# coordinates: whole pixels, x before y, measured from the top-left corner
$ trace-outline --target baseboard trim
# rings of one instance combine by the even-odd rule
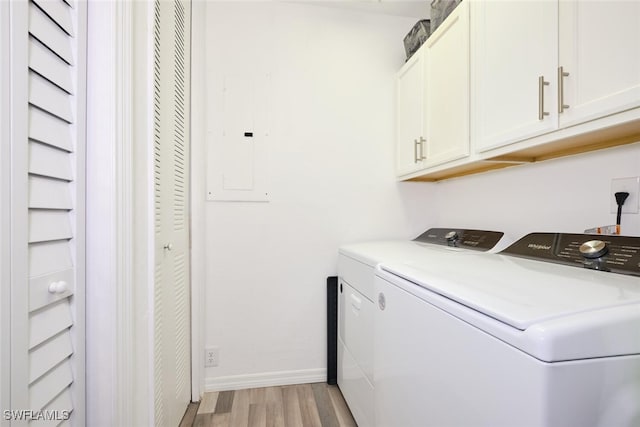
[[[293,371],[284,371],[241,375],[218,377],[207,377],[205,380],[205,392],[232,390],[287,385],[321,382],[326,382],[327,378],[327,371],[324,367],[320,369],[313,369]]]

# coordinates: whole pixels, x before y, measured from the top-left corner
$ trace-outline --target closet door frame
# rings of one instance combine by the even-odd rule
[[[10,383],[10,409],[28,409],[28,385],[25,380],[29,375],[29,363],[18,363],[19,359],[24,361],[24,351],[28,346],[28,286],[27,262],[28,240],[28,195],[26,191],[14,191],[18,188],[28,189],[28,144],[27,121],[28,103],[24,101],[28,98],[28,33],[28,6],[26,2],[11,2],[10,7],[10,37],[11,41],[10,54],[10,114],[9,124],[11,136],[10,141],[11,177],[9,203],[11,212],[10,217],[11,230],[10,235],[10,299],[11,303],[10,314]],[[25,73],[14,73],[14,69],[23,69]]]
[[[89,323],[87,365],[101,368],[95,381],[88,383],[88,421],[100,421],[100,425],[151,425],[153,414],[153,249],[153,78],[153,34],[146,29],[153,27],[154,15],[153,2],[118,1],[89,3],[89,122],[100,126],[89,130],[92,146],[88,158],[88,236],[95,236],[89,239],[88,283],[97,281],[99,292],[90,292],[86,301],[93,320]],[[193,298],[190,312],[192,333],[191,349],[191,401],[200,401],[204,382],[202,376],[203,352],[193,350],[201,347],[199,339],[202,321],[198,303],[203,301],[195,287],[202,278],[192,273],[191,285]],[[193,179],[194,186],[190,189],[191,211],[195,212],[201,198]],[[112,365],[100,365],[105,360],[113,361]],[[194,149],[190,157],[195,158],[197,154]],[[90,52],[100,52],[93,58]]]
[[[88,108],[87,197],[87,310],[90,314],[87,323],[87,369],[92,373],[87,382],[87,426],[136,425],[136,413],[146,413],[144,405],[136,411],[135,406],[138,402],[145,402],[145,386],[134,379],[136,371],[145,372],[145,364],[136,370],[139,357],[133,358],[141,349],[135,345],[136,329],[135,309],[146,309],[136,305],[134,282],[134,253],[136,246],[133,228],[135,213],[133,194],[136,178],[134,174],[134,119],[132,106],[135,100],[132,86],[134,67],[133,48],[136,40],[134,6],[135,2],[119,0],[110,2],[89,2],[88,7]]]
[[[206,14],[207,2],[194,1],[191,8],[192,13],[191,38],[192,47],[191,62],[191,139],[202,143],[191,144],[191,224],[192,230],[205,230],[206,194],[205,178],[206,174],[206,142],[206,43]],[[192,401],[199,400],[205,391],[205,372],[203,356],[204,352],[205,293],[206,275],[206,235],[201,232],[191,232],[191,325],[192,337],[191,341]]]

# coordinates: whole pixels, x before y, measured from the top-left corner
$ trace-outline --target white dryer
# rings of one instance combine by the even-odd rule
[[[442,258],[437,263],[413,261],[383,263],[378,267],[375,287],[378,303],[375,314],[374,377],[376,426],[394,426],[491,426],[559,426],[639,426],[640,420],[640,237],[594,236],[575,234],[534,233],[524,237],[499,254],[474,254],[466,256],[463,264]]]
[[[387,241],[369,242],[342,246],[339,250],[338,271],[339,278],[338,297],[338,384],[355,419],[360,427],[375,426],[374,413],[374,380],[373,376],[374,316],[376,309],[374,283],[376,266],[382,262],[393,262],[440,263],[439,259],[458,258],[466,254],[497,250],[505,247],[509,242],[501,232],[446,228],[432,228],[411,241]]]

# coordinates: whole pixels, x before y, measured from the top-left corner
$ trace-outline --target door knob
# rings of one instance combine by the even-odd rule
[[[171,242],[167,244],[162,247],[166,250],[167,250],[171,251],[173,247]]]
[[[48,290],[50,293],[55,294],[60,294],[66,292],[68,289],[68,285],[66,281],[56,281],[58,282],[53,282],[49,285]]]

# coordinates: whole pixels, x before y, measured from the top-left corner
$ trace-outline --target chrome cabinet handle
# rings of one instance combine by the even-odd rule
[[[419,142],[416,138],[416,140],[414,140],[414,163],[418,163],[419,159],[420,160],[418,156],[418,148]]]
[[[544,76],[539,76],[538,80],[539,100],[538,118],[541,122],[544,118],[544,116],[549,115],[549,113],[544,111],[544,86],[550,85],[549,84],[549,82],[544,81]]]
[[[424,154],[424,143],[427,141],[422,137],[421,136],[419,140],[420,148],[420,155],[419,159],[421,160],[425,160],[427,158]]]
[[[569,73],[564,71],[562,65],[558,69],[558,112],[563,113],[565,109],[569,108],[570,105],[564,104],[564,78],[570,75]]]

